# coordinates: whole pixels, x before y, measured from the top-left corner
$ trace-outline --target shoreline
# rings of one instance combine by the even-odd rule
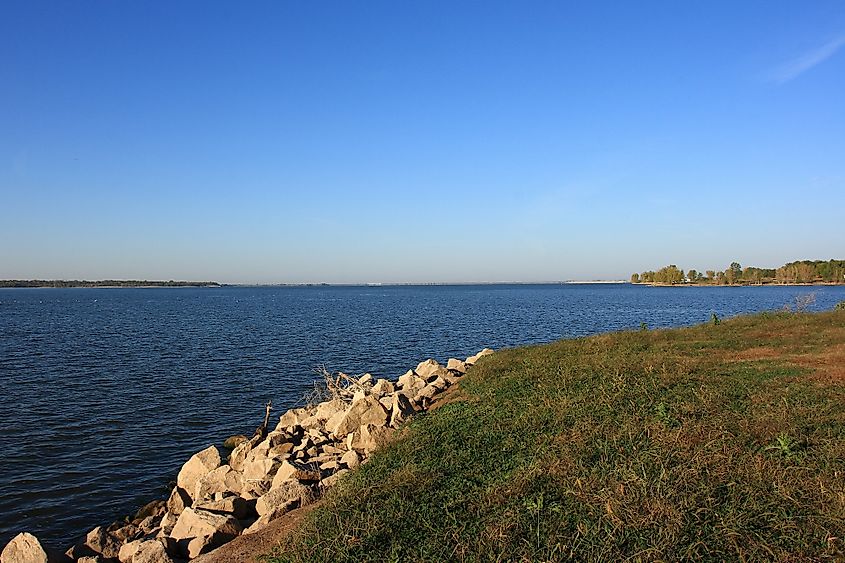
[[[236,538],[264,531],[271,523],[296,510],[310,506],[347,473],[366,463],[373,452],[390,441],[395,430],[418,414],[428,410],[482,358],[494,352],[486,348],[465,360],[449,359],[445,366],[432,359],[423,361],[393,382],[366,374],[359,377],[324,373],[325,385],[317,400],[308,406],[285,411],[274,426],[269,425],[271,405],[267,403],[265,419],[252,438],[234,435],[224,442],[223,455],[214,444],[195,454],[183,464],[168,499],[154,499],[123,520],[97,526],[63,553],[41,543],[34,535],[21,531],[2,549],[2,563],[33,560],[64,561],[114,560],[176,563],[209,554]]]

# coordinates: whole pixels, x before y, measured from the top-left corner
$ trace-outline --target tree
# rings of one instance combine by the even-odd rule
[[[631,280],[630,280],[632,284],[636,284],[640,282],[640,277],[638,273],[635,273],[631,275]]]
[[[687,277],[690,283],[696,283],[698,280],[698,274],[696,270],[694,269],[690,269],[687,274]]]

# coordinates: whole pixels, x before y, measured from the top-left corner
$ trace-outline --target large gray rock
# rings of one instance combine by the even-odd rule
[[[388,395],[394,392],[395,390],[394,384],[386,379],[378,379],[371,391],[372,395],[378,398]]]
[[[249,501],[243,498],[236,496],[228,496],[221,499],[207,500],[199,502],[195,506],[196,509],[219,514],[229,514],[240,520],[249,518],[254,512],[254,501]]]
[[[325,421],[331,418],[339,412],[345,412],[349,405],[343,401],[338,399],[334,399],[319,404],[316,409],[315,415],[317,419]]]
[[[411,370],[407,372],[399,378],[397,383],[402,392],[411,397],[415,395],[418,391],[424,387],[426,383],[424,379],[418,376]]]
[[[279,459],[269,458],[261,459],[249,460],[244,464],[243,473],[243,478],[247,481],[262,481],[272,479],[272,475],[274,474],[280,463]]]
[[[174,559],[169,555],[163,542],[158,540],[147,540],[142,542],[137,551],[131,560],[131,563],[174,563]]]
[[[45,549],[34,535],[24,532],[14,537],[4,548],[0,554],[0,562],[5,563],[57,563],[71,560],[62,554],[56,554]]]
[[[296,506],[303,506],[311,503],[314,499],[314,494],[311,488],[302,484],[298,481],[293,479],[282,482],[270,489],[271,490],[257,500],[255,508],[259,517],[263,516],[267,513],[291,502],[297,502]]]
[[[467,366],[465,362],[458,359],[450,358],[447,362],[447,369],[458,373],[465,374],[467,370]]]
[[[371,396],[366,396],[353,403],[340,420],[336,421],[336,425],[330,426],[327,422],[327,429],[336,437],[341,438],[363,425],[368,424],[379,426],[385,426],[388,421],[388,413],[375,397]],[[335,422],[334,416],[330,422]]]
[[[394,428],[406,421],[409,417],[413,415],[415,411],[413,406],[407,396],[402,392],[397,392],[392,397],[392,405],[390,411],[390,420],[389,425]]]
[[[221,463],[219,452],[215,446],[212,446],[192,456],[182,467],[177,477],[177,486],[181,488],[194,498],[193,495],[197,488],[198,482],[211,471],[219,467]]]
[[[354,469],[360,465],[361,459],[358,453],[354,450],[350,450],[345,453],[341,458],[340,462],[346,465],[350,469]]]
[[[106,558],[117,558],[124,538],[117,537],[106,528],[102,526],[98,526],[90,531],[86,536],[83,547],[88,548],[91,552],[101,555]]]
[[[229,465],[222,465],[205,475],[196,483],[196,487],[192,497],[196,500],[207,498],[216,493],[230,494],[239,495],[244,488],[244,480],[242,474],[234,470]]]
[[[178,541],[181,550],[190,560],[203,553],[209,551],[233,539],[242,532],[242,528],[237,519],[230,515],[222,515],[198,510],[188,507],[180,515],[170,535],[174,539]]]
[[[476,354],[467,358],[465,362],[467,364],[472,365],[478,362],[479,359],[483,357],[494,353],[494,351],[488,348],[484,348],[483,350]]]
[[[193,500],[189,494],[183,489],[177,486],[172,490],[171,494],[166,503],[167,512],[169,512],[174,515],[178,515],[183,511],[185,507],[192,505]]]
[[[432,359],[428,359],[418,364],[414,371],[420,378],[426,379],[434,372],[442,368],[442,366],[436,361]]]
[[[300,481],[311,482],[320,480],[320,472],[312,465],[296,461],[288,460],[282,462],[278,469],[271,485],[271,489],[278,487],[286,481],[293,479]]]
[[[362,426],[354,433],[354,437],[352,443],[353,450],[362,451],[368,455],[379,448],[387,442],[391,433],[390,429],[385,427],[368,424]]]
[[[259,531],[266,527],[271,522],[277,519],[298,506],[298,502],[292,501],[281,506],[274,508],[260,517],[243,532],[244,535],[251,534]]]

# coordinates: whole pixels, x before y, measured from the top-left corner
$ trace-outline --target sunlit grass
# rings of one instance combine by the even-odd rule
[[[677,330],[625,332],[503,351],[481,361],[463,381],[458,399],[413,421],[401,437],[344,481],[274,555],[271,561],[612,560],[696,559],[733,560],[836,558],[845,556],[845,384],[841,353],[845,348],[845,311],[820,314],[764,314]]]

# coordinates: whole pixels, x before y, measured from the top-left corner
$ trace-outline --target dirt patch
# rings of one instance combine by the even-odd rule
[[[800,354],[789,358],[790,362],[798,366],[813,369],[813,373],[809,374],[807,378],[821,383],[832,384],[841,384],[845,383],[845,344],[830,345],[825,351],[817,351],[811,354]]]
[[[260,563],[259,557],[268,555],[285,537],[298,527],[304,517],[321,504],[321,500],[312,504],[291,511],[270,523],[267,527],[256,533],[240,536],[211,552],[194,559],[198,563]]]
[[[778,350],[774,348],[765,346],[752,348],[737,353],[732,357],[733,361],[744,361],[767,360],[781,358],[784,354],[782,350]]]

